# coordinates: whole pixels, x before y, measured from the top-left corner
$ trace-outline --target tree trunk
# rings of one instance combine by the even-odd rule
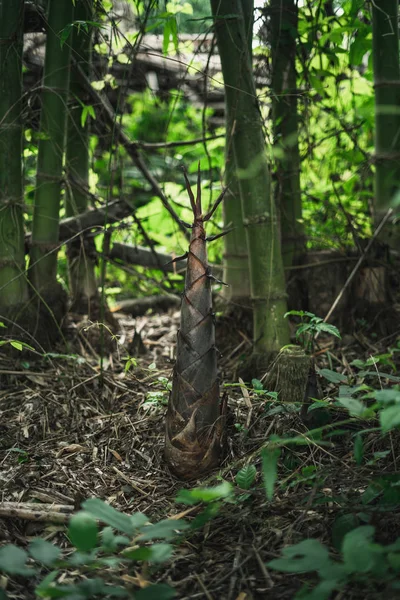
[[[68,180],[65,198],[65,211],[68,218],[85,212],[88,205],[89,175],[89,125],[90,117],[87,111],[87,105],[91,104],[90,98],[83,87],[76,67],[71,73],[70,86],[70,98],[67,127],[66,164]],[[91,311],[91,305],[98,307],[100,302],[95,274],[96,258],[96,252],[94,238],[82,235],[68,244],[68,257],[69,277],[71,300],[71,310],[90,315]],[[91,64],[92,26],[74,28],[72,43],[72,56],[83,71],[90,77]],[[75,20],[84,22],[93,21],[92,0],[79,0],[75,8]]]
[[[207,215],[203,217],[201,203],[200,172],[199,170],[196,201],[185,176],[194,217],[188,255],[185,285],[181,309],[181,323],[177,341],[177,355],[166,421],[165,458],[172,471],[182,479],[191,479],[219,465],[222,448],[222,439],[224,431],[225,413],[219,399],[219,384],[217,374],[217,360],[215,342],[214,316],[212,312],[211,278],[207,261],[206,238],[204,223],[211,215],[214,209]]]
[[[48,20],[43,87],[36,187],[33,218],[30,272],[31,280],[43,303],[51,310],[57,322],[61,319],[65,310],[65,304],[62,291],[56,279],[57,267],[57,248],[59,236],[59,213],[67,110],[66,105],[69,82],[70,37],[62,41],[62,33],[73,20],[73,0],[49,0]]]
[[[234,123],[232,140],[239,182],[243,220],[245,228],[249,255],[249,266],[251,297],[253,304],[253,329],[255,353],[265,355],[277,351],[289,341],[289,328],[284,316],[286,308],[285,280],[281,254],[278,216],[270,193],[270,175],[267,161],[261,120],[248,48],[248,39],[245,32],[245,20],[242,4],[237,0],[211,0],[211,3],[225,86],[226,107],[230,122]]]
[[[276,203],[279,208],[281,217],[281,240],[283,261],[285,266],[291,266],[295,258],[304,250],[303,229],[301,221],[302,213],[300,185],[300,162],[298,138],[296,51],[297,23],[298,17],[296,0],[271,0],[269,8],[271,35],[270,39],[272,59],[272,106],[274,147],[276,151],[275,159],[277,168]]]
[[[382,0],[372,3],[373,29],[373,59],[375,94],[375,158],[376,162],[375,183],[375,220],[377,225],[399,192],[400,174],[400,116],[399,112],[400,100],[399,36],[398,29],[398,0]],[[398,249],[399,239],[398,225],[389,224],[386,228],[383,238]]]
[[[0,313],[9,313],[11,309],[14,314],[17,307],[25,304],[28,298],[28,290],[25,272],[23,217],[22,141],[21,103],[22,85],[22,41],[24,10],[24,0],[0,0],[0,166]]]

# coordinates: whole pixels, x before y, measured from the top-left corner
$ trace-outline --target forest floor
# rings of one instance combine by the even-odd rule
[[[300,418],[298,406],[279,404],[249,388],[240,387],[234,369],[241,352],[249,348],[245,332],[221,360],[221,380],[228,398],[228,450],[221,471],[203,481],[179,482],[169,472],[163,460],[164,423],[179,317],[178,312],[131,318],[119,314],[122,346],[109,341],[101,375],[98,354],[90,334],[93,329],[80,330],[72,323],[67,337],[72,339],[75,355],[51,355],[38,359],[16,353],[11,359],[4,346],[0,355],[0,479],[1,501],[64,504],[79,507],[82,500],[96,496],[128,514],[141,511],[154,521],[179,514],[188,507],[174,501],[181,488],[220,483],[222,478],[235,486],[235,502],[223,503],[216,518],[178,544],[173,558],[152,574],[152,581],[166,582],[174,588],[178,599],[204,598],[210,600],[291,599],[306,581],[318,581],[306,574],[286,574],[268,568],[267,562],[280,556],[284,547],[309,538],[316,538],[329,547],[334,556],[338,554],[332,544],[332,527],[338,516],[362,510],[370,514],[378,543],[392,543],[397,539],[400,529],[400,511],[373,510],[374,498],[366,501],[365,492],[374,478],[397,472],[399,437],[392,434],[390,448],[377,432],[367,433],[364,439],[365,459],[357,466],[354,457],[354,436],[350,430],[341,430],[324,445],[315,444],[310,438],[306,445],[285,447],[279,465],[278,481],[273,501],[267,500],[262,482],[259,451],[270,435],[307,435],[307,428]],[[345,344],[322,339],[316,359],[318,367],[329,367],[355,380],[351,361],[387,351],[385,344],[362,337],[346,337]],[[23,548],[31,538],[40,536],[63,547],[69,546],[64,524],[32,521],[14,516],[0,518],[0,546],[11,542]],[[333,596],[337,600],[393,598],[384,586],[360,579]],[[257,482],[244,494],[234,482],[238,470],[250,461],[257,467]],[[19,599],[35,598],[34,586],[18,578],[7,583],[9,597]],[[336,397],[337,385],[321,380],[325,399]],[[146,350],[129,369],[125,369],[127,354],[134,356],[141,348]],[[336,409],[335,420],[346,418],[349,414]],[[143,347],[134,336],[134,330],[140,331]],[[354,431],[366,425],[353,423]]]

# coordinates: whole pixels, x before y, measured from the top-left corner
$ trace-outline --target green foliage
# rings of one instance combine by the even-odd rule
[[[256,478],[257,471],[255,465],[250,464],[240,469],[236,476],[236,482],[239,487],[244,490],[249,490],[253,484]]]
[[[287,573],[317,573],[320,581],[311,592],[307,585],[294,597],[297,599],[328,600],[333,591],[342,590],[347,583],[361,578],[364,585],[368,585],[368,580],[379,580],[386,583],[391,589],[397,589],[400,571],[400,538],[393,544],[385,546],[376,543],[373,539],[375,528],[371,526],[352,527],[353,522],[348,517],[340,523],[336,522],[336,530],[337,542],[341,540],[341,561],[332,560],[326,547],[315,539],[304,540],[298,544],[283,549],[281,558],[270,561],[267,566],[273,569]]]
[[[316,316],[312,313],[305,311],[292,310],[283,315],[286,317],[291,316],[300,317],[301,321],[297,326],[296,333],[296,340],[303,345],[303,346],[307,351],[312,352],[315,339],[317,335],[323,332],[334,336],[340,338],[341,336],[337,327],[324,322],[322,318]]]

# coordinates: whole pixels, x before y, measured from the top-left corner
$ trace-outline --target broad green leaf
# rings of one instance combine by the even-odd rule
[[[396,403],[400,404],[400,391],[394,388],[390,388],[388,389],[380,390],[372,392],[371,394],[374,399],[383,404],[389,404]]]
[[[85,510],[96,518],[110,526],[129,535],[133,535],[135,529],[130,516],[120,512],[98,498],[91,498],[82,502],[82,506]]]
[[[35,570],[26,566],[26,562],[28,558],[28,553],[12,544],[8,544],[0,549],[0,572],[2,571],[8,574],[15,575],[30,576],[36,574]]]
[[[175,591],[171,587],[166,584],[155,584],[144,588],[137,592],[135,592],[135,600],[170,600],[176,596]]]
[[[313,572],[318,570],[323,567],[327,567],[330,563],[329,553],[326,547],[317,540],[313,539],[307,539],[295,545],[282,549],[282,558],[272,560],[266,565],[276,570],[284,572],[293,573]]]
[[[385,408],[379,413],[381,428],[382,426],[382,430],[386,432],[399,426],[400,424],[400,404],[396,404],[396,405]]]
[[[150,522],[149,518],[144,514],[140,512],[137,512],[130,516],[130,520],[133,527],[136,529],[146,524],[149,524]]]
[[[190,490],[180,490],[175,501],[187,504],[193,505],[199,502],[213,502],[217,500],[226,498],[230,496],[232,492],[232,486],[229,482],[225,481],[222,483],[213,487],[201,488],[201,487]]]
[[[96,520],[89,512],[81,511],[71,517],[69,524],[68,533],[70,539],[73,545],[80,551],[85,552],[92,550],[96,546],[98,534],[98,528]]]
[[[61,549],[57,547],[51,543],[41,538],[33,539],[29,545],[28,550],[30,555],[37,561],[42,563],[48,567],[50,567],[60,558],[61,554]]]
[[[268,500],[272,500],[274,492],[274,488],[277,477],[277,467],[278,459],[280,455],[280,448],[266,448],[261,451],[262,463],[262,467],[263,479],[267,497]]]
[[[338,402],[348,410],[351,416],[360,417],[364,416],[368,412],[368,408],[359,400],[351,397],[347,398],[343,397],[338,399]]]
[[[332,526],[332,542],[334,547],[340,552],[342,545],[345,535],[359,526],[360,522],[358,518],[355,514],[349,513],[340,516],[336,518]]]
[[[340,587],[340,582],[334,579],[330,579],[321,581],[314,589],[305,591],[301,589],[301,592],[295,596],[295,599],[302,600],[329,600],[332,596],[332,592]]]
[[[190,524],[190,528],[194,530],[202,527],[216,516],[219,512],[221,503],[216,501],[206,505],[205,509],[200,513],[192,520]]]
[[[358,433],[355,437],[354,442],[354,449],[353,447],[354,457],[357,465],[361,465],[363,461],[364,451],[362,436]]]
[[[137,548],[133,550],[127,550],[122,553],[124,557],[136,561],[145,561],[157,563],[162,563],[168,560],[172,555],[174,549],[171,544],[159,543],[161,544],[153,544],[150,546]]]
[[[256,467],[250,464],[242,468],[237,474],[235,479],[238,486],[243,489],[246,490],[250,489],[255,480],[257,472]]]
[[[170,539],[179,535],[179,532],[187,529],[191,526],[186,521],[182,520],[164,519],[153,525],[149,525],[145,527],[141,530],[140,539],[142,540],[165,539]]]
[[[373,526],[366,525],[354,529],[345,535],[342,546],[343,559],[345,568],[348,573],[367,573],[374,567],[376,560],[376,555],[374,551],[372,541],[375,529]]]
[[[113,551],[117,549],[118,545],[128,545],[132,542],[127,536],[115,535],[112,528],[108,526],[103,528],[101,532],[101,536],[102,544],[105,549]]]
[[[347,383],[347,377],[341,374],[336,372],[329,369],[323,368],[325,369],[320,369],[318,370],[318,374],[326,379],[330,382],[337,384],[338,383]]]

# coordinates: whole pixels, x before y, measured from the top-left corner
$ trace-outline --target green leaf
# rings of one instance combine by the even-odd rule
[[[129,538],[125,536],[119,535],[115,535],[112,528],[108,526],[103,528],[101,532],[101,538],[103,547],[108,550],[115,551],[119,545],[129,545],[131,542]]]
[[[51,543],[41,538],[36,538],[29,544],[28,551],[31,556],[37,561],[43,564],[48,567],[50,567],[60,558],[61,554],[61,549],[57,547]]]
[[[190,524],[190,528],[194,530],[202,527],[216,516],[219,512],[221,504],[220,502],[213,502],[206,505],[205,509],[200,513],[192,520]]]
[[[178,519],[177,520],[169,519],[164,519],[153,525],[149,525],[142,529],[140,537],[141,540],[164,539],[170,539],[179,535],[179,532],[187,529],[191,526],[186,521]]]
[[[379,413],[381,427],[384,432],[387,432],[399,426],[400,424],[400,405],[396,403],[396,405],[385,408]]]
[[[340,332],[339,332],[338,328],[334,326],[327,323],[320,323],[317,325],[317,329],[324,332],[328,333],[339,338],[341,338]]]
[[[376,555],[373,549],[372,541],[375,530],[373,526],[366,525],[356,528],[345,535],[342,546],[343,559],[347,573],[367,573],[374,567],[376,560]]]
[[[36,585],[35,592],[36,596],[45,598],[49,598],[54,597],[51,593],[52,589],[54,589],[53,583],[59,575],[59,571],[52,571],[47,574],[37,587]]]
[[[166,584],[154,584],[142,589],[135,593],[135,600],[170,600],[176,596],[175,590]]]
[[[389,388],[391,389],[387,389],[375,391],[374,390],[371,394],[374,399],[383,404],[389,404],[396,403],[400,404],[400,391],[394,388]]]
[[[8,574],[30,576],[36,574],[35,570],[26,566],[26,562],[28,558],[28,553],[12,544],[8,544],[0,549],[0,570]]]
[[[10,345],[19,351],[22,351],[23,347],[23,344],[21,342],[13,340],[11,340],[10,343]]]
[[[284,572],[293,573],[298,573],[318,571],[321,567],[326,567],[330,564],[329,553],[326,547],[317,540],[313,539],[306,539],[295,545],[282,549],[282,558],[272,560],[266,565],[273,569]]]
[[[362,436],[358,433],[355,437],[354,442],[354,449],[353,447],[354,457],[357,465],[361,465],[363,461],[364,451]]]
[[[280,448],[266,448],[261,451],[262,463],[262,470],[265,489],[268,500],[272,500],[273,496],[275,483],[277,479],[277,465],[278,459],[280,455]]]
[[[360,401],[354,398],[347,398],[343,397],[338,399],[339,404],[343,406],[348,409],[350,416],[360,417],[364,416],[368,412],[368,408]]]
[[[68,535],[73,545],[79,550],[83,552],[87,552],[91,550],[96,546],[98,534],[98,528],[96,520],[90,513],[84,511],[80,511],[72,516],[69,523]]]
[[[202,488],[194,488],[191,490],[180,490],[176,498],[176,502],[192,505],[202,502],[207,503],[226,498],[230,496],[232,492],[232,485],[228,482],[225,481],[217,486]]]
[[[254,390],[258,391],[262,391],[263,389],[263,385],[261,381],[255,378],[253,378],[251,382]]]
[[[336,372],[329,369],[318,369],[318,374],[328,380],[329,382],[337,384],[338,383],[347,383],[347,377],[341,374]]]
[[[328,579],[320,582],[314,589],[305,591],[301,590],[300,593],[295,596],[296,599],[301,600],[329,600],[332,596],[332,592],[340,586],[340,582],[334,579]]]
[[[62,48],[64,45],[71,33],[73,24],[71,23],[69,24],[67,24],[65,28],[60,32],[60,44]]]
[[[171,544],[159,543],[161,544],[152,544],[152,546],[144,547],[137,548],[133,550],[127,550],[122,553],[124,557],[136,561],[145,561],[157,563],[162,563],[168,560],[172,555],[174,549]]]
[[[5,589],[0,588],[0,600],[9,600],[9,598],[4,590]]]
[[[256,467],[250,464],[242,468],[237,474],[235,479],[238,486],[245,490],[249,490],[255,480],[257,472]]]
[[[129,535],[134,535],[135,527],[132,523],[131,517],[118,511],[98,498],[91,498],[82,502],[82,507],[89,513],[101,521],[112,527]]]
[[[340,552],[342,545],[345,535],[359,526],[360,522],[358,518],[355,514],[349,513],[340,516],[336,518],[332,526],[332,542],[334,547]]]

